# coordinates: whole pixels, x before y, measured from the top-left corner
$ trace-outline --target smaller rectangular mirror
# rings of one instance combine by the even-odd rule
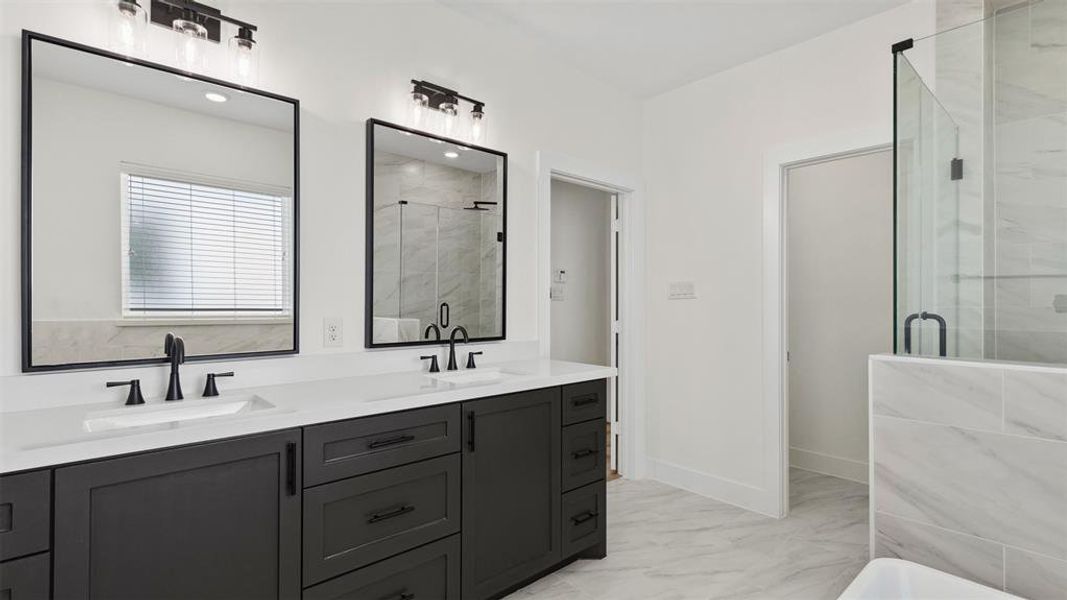
[[[505,338],[507,154],[473,146],[376,120],[367,121],[367,272],[365,341],[368,348],[442,343],[460,325],[473,341],[501,340]]]

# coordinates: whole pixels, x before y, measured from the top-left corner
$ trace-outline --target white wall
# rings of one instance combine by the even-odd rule
[[[892,104],[891,43],[933,32],[933,5],[922,2],[909,4],[651,99],[645,104],[643,149],[646,196],[649,200],[647,231],[647,334],[648,346],[647,375],[649,467],[658,478],[766,512],[774,512],[778,502],[769,435],[774,435],[763,400],[762,241],[763,159],[777,148],[845,132],[878,129],[891,141]],[[667,304],[667,287],[670,280],[695,280],[701,297],[694,301]]]
[[[509,153],[508,214],[508,341],[537,340],[537,234],[535,153],[539,150],[589,159],[621,172],[639,172],[640,105],[560,62],[548,59],[507,32],[498,32],[437,3],[288,3],[219,1],[224,11],[257,24],[262,51],[260,88],[301,99],[301,349],[308,355],[353,354],[343,359],[318,361],[338,368],[316,371],[321,376],[342,375],[374,364],[418,368],[418,350],[398,350],[399,359],[387,360],[362,350],[364,258],[364,119],[374,116],[400,122],[410,78],[426,78],[484,100],[492,123],[490,144]],[[19,376],[19,208],[20,30],[24,28],[104,47],[109,11],[97,2],[42,2],[28,0],[0,2],[0,140],[0,326],[0,397],[5,402],[69,402],[58,391],[84,390],[88,399],[115,398],[97,385],[118,373]],[[246,375],[240,385],[260,383],[248,373],[269,373],[264,364],[277,365],[276,372],[290,372],[290,365],[309,363],[299,358],[228,364]],[[345,347],[331,350],[322,347],[323,317],[342,316]],[[150,26],[153,59],[172,63],[168,31]],[[122,376],[145,376],[148,394],[160,368],[123,369]],[[486,346],[486,361],[515,353],[503,343]],[[216,62],[211,74],[224,77],[226,65]],[[525,352],[535,345],[519,344]]]
[[[786,188],[788,288],[788,407],[791,465],[861,482],[868,480],[868,394],[867,363],[869,355],[892,352],[893,330],[886,322],[893,309],[893,170],[892,151],[884,151],[789,168]]]
[[[567,281],[560,285],[563,289],[563,298],[551,301],[551,349],[550,356],[554,359],[604,365],[610,365],[609,341],[610,303],[610,237],[611,197],[606,192],[553,179],[551,193],[551,244],[552,270],[565,269]]]

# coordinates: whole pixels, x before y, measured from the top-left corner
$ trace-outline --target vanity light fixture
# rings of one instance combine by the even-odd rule
[[[484,107],[484,102],[462,95],[455,91],[427,81],[411,80],[413,87],[409,99],[411,106],[407,125],[413,129],[436,129],[431,133],[437,133],[444,137],[455,139],[468,139],[472,144],[485,145],[487,138],[487,132]],[[465,124],[460,114],[460,101],[465,101],[473,106],[469,116],[469,125]],[[428,122],[431,116],[436,117],[437,127],[431,127]]]
[[[223,23],[236,28],[236,33],[229,41],[230,76],[236,82],[243,85],[253,85],[258,83],[259,50],[253,35],[258,29],[255,25],[224,15],[219,9],[191,0],[151,0],[150,22],[171,29],[179,34],[176,51],[176,60],[179,68],[186,71],[201,71],[206,67],[207,42],[221,43]]]
[[[217,103],[224,103],[229,99],[227,95],[217,92],[209,91],[204,94],[205,98],[209,101]]]
[[[145,56],[147,13],[137,0],[118,0],[114,4],[118,14],[112,21],[109,34],[109,46],[115,52],[126,56],[141,57]]]

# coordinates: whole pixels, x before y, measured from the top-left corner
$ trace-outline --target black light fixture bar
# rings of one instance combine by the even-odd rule
[[[455,103],[461,99],[478,107],[484,107],[484,102],[468,97],[448,88],[423,80],[416,80],[412,79],[411,82],[414,86],[413,92],[425,94],[428,99],[428,107],[439,110],[440,105],[446,103]]]
[[[215,42],[221,42],[221,23],[227,23],[247,31],[250,40],[251,33],[258,30],[256,25],[224,15],[219,9],[191,0],[151,0],[150,21],[155,24],[171,29],[174,20],[184,18],[191,12],[207,30],[209,39]]]

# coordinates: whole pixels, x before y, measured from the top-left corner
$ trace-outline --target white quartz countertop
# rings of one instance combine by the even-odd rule
[[[421,372],[402,372],[303,382],[255,388],[225,389],[226,380],[220,380],[221,397],[202,400],[206,404],[256,396],[273,407],[231,415],[121,429],[89,431],[85,421],[99,415],[123,414],[161,405],[162,398],[148,398],[144,406],[124,407],[122,401],[78,405],[0,414],[0,473],[7,473],[257,433],[450,403],[484,397],[611,377],[616,374],[615,368],[541,359],[484,365],[479,370],[499,369],[506,374],[500,381],[457,383],[434,379]],[[191,393],[186,400],[198,400]],[[181,402],[166,403],[178,407]]]

